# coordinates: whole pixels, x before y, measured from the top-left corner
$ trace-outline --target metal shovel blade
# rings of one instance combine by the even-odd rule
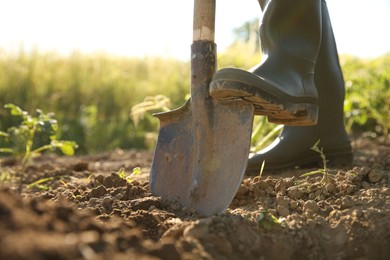
[[[172,201],[176,201],[182,206],[193,209],[199,213],[207,216],[225,211],[232,200],[238,189],[246,168],[249,152],[254,110],[252,103],[241,100],[236,100],[223,102],[214,100],[209,96],[209,85],[216,68],[216,46],[214,42],[215,8],[215,0],[194,0],[194,20],[193,43],[191,47],[191,99],[184,105],[176,110],[155,115],[160,119],[160,129],[150,175],[150,187],[153,194]]]
[[[250,103],[243,101],[231,101],[226,104],[219,102],[209,101],[207,105],[207,118],[194,118],[193,105],[189,100],[184,106],[174,111],[157,115],[160,120],[160,130],[151,171],[150,184],[152,193],[172,201],[176,201],[182,206],[193,209],[200,214],[208,216],[217,213],[224,212],[233,199],[238,189],[244,174],[248,157],[253,119],[253,107]]]

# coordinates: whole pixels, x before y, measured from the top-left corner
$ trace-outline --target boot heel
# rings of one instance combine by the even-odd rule
[[[278,112],[280,113],[270,115],[268,116],[269,122],[280,124],[283,124],[289,126],[309,126],[316,125],[318,121],[318,113],[319,109],[318,105],[314,104],[298,104],[300,105],[294,104],[289,103],[283,105],[287,108],[284,110]]]

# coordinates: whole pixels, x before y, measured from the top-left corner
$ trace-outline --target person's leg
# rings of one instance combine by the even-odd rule
[[[270,122],[280,123],[287,125],[315,125],[318,117],[318,96],[314,81],[314,69],[321,40],[321,0],[272,0],[267,4],[260,28],[260,36],[263,58],[260,65],[248,71],[232,68],[221,69],[214,75],[210,87],[210,94],[213,98],[221,100],[240,98],[247,100],[254,104],[256,114],[268,116]]]
[[[311,163],[321,163],[321,159],[319,155],[310,149],[320,139],[319,147],[323,147],[325,155],[331,165],[336,166],[344,166],[351,165],[353,160],[352,148],[345,130],[343,118],[343,105],[345,94],[344,81],[338,58],[338,54],[327,7],[326,2],[322,0],[322,38],[319,52],[315,68],[315,82],[319,97],[319,113],[318,124],[315,126],[297,127],[285,126],[281,134],[275,141],[275,142],[249,159],[247,170],[247,174],[258,174],[262,162],[265,161],[265,168],[270,170],[296,166],[300,166]]]

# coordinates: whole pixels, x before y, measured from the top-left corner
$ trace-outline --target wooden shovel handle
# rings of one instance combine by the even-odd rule
[[[216,0],[194,0],[194,7],[193,30],[193,41],[205,40],[214,42],[215,26],[215,18]]]

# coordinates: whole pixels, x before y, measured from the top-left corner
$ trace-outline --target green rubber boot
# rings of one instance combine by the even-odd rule
[[[345,130],[343,116],[343,105],[345,94],[344,81],[338,58],[338,54],[326,2],[322,0],[322,37],[320,49],[315,68],[315,82],[319,97],[319,111],[318,124],[315,126],[307,126],[299,127],[285,126],[279,137],[269,146],[253,156],[249,158],[246,175],[258,175],[262,162],[265,161],[265,170],[269,171],[298,166],[305,166],[316,164],[322,167],[322,160],[318,154],[310,149],[319,139],[320,141],[319,146],[322,147],[330,166],[339,167],[350,166],[353,161],[353,155],[350,141]]]
[[[233,68],[220,69],[214,76],[210,86],[210,95],[214,98],[220,100],[227,100],[241,98],[254,104],[256,115],[267,115],[270,122],[293,126],[316,125],[318,117],[318,95],[314,80],[314,70],[321,42],[321,0],[272,0],[267,4],[260,28],[260,37],[263,55],[263,60],[259,65],[249,71]]]

